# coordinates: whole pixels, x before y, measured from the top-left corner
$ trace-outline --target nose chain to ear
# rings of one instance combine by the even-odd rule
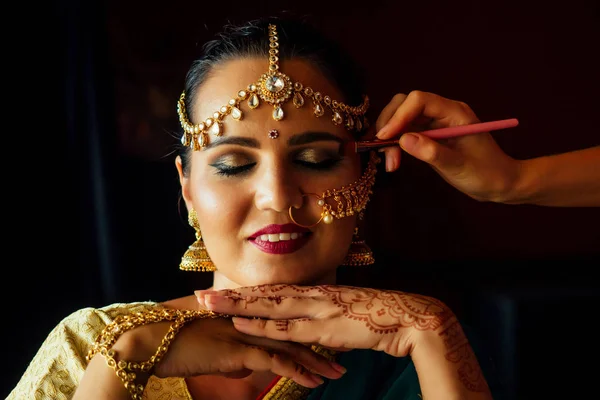
[[[306,193],[302,194],[302,198],[312,198],[316,199],[316,205],[322,209],[319,218],[315,223],[307,225],[299,223],[293,215],[295,207],[290,206],[288,211],[291,221],[297,225],[306,228],[310,228],[316,226],[322,221],[326,224],[331,224],[335,218],[341,218],[354,215],[364,211],[372,193],[372,188],[375,182],[375,177],[377,170],[377,166],[381,161],[375,151],[370,152],[370,159],[364,174],[356,181],[347,186],[343,186],[339,189],[335,189],[327,190],[320,195],[313,193]],[[336,209],[327,201],[332,199]]]

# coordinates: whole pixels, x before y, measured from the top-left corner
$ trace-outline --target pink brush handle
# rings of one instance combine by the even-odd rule
[[[433,139],[444,139],[480,133],[503,129],[514,127],[518,125],[518,120],[514,118],[510,119],[501,120],[444,128],[430,130],[419,132],[421,134]],[[361,141],[355,142],[355,151],[361,152],[388,146],[394,146],[398,145],[398,138],[382,140]]]
[[[518,120],[514,118],[513,119],[509,119],[480,123],[444,128],[430,130],[419,132],[421,134],[430,138],[437,139],[443,139],[467,135],[514,127],[518,125]]]

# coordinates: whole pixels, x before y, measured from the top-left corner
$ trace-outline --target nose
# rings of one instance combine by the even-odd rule
[[[279,213],[288,211],[289,207],[301,207],[303,199],[299,183],[292,173],[288,172],[282,165],[273,164],[265,167],[258,180],[255,195],[255,201],[256,207],[260,210],[272,210]]]

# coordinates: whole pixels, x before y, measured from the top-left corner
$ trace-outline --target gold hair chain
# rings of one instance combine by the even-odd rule
[[[180,123],[184,132],[180,142],[185,146],[189,146],[194,150],[199,150],[209,144],[209,135],[220,136],[224,133],[224,120],[229,114],[235,120],[239,121],[243,119],[244,114],[241,109],[241,105],[245,100],[249,109],[255,109],[260,106],[261,100],[273,106],[272,118],[276,121],[281,121],[286,116],[282,105],[291,99],[296,108],[302,108],[305,103],[305,97],[313,102],[313,114],[317,117],[323,117],[326,107],[330,109],[332,117],[332,122],[336,125],[344,124],[347,130],[359,132],[368,127],[368,122],[365,117],[369,104],[369,99],[365,95],[363,103],[358,106],[350,106],[303,85],[299,82],[292,82],[291,78],[279,70],[279,41],[275,25],[269,25],[269,64],[268,71],[261,76],[257,82],[251,84],[245,89],[239,91],[236,98],[230,99],[227,105],[221,107],[219,111],[215,111],[212,116],[197,124],[193,124],[189,119],[185,104],[185,92],[181,93],[177,106]]]

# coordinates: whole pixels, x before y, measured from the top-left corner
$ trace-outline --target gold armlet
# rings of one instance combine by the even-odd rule
[[[117,317],[114,321],[107,325],[96,340],[86,357],[88,363],[98,353],[105,357],[107,365],[113,369],[131,395],[131,399],[141,399],[144,391],[144,385],[135,383],[138,373],[149,373],[156,364],[164,357],[176,335],[187,322],[201,318],[217,318],[225,316],[206,310],[191,310],[157,309]],[[171,325],[156,352],[147,361],[137,362],[132,362],[124,360],[117,360],[116,352],[112,348],[119,337],[128,330],[150,323],[172,321]]]

